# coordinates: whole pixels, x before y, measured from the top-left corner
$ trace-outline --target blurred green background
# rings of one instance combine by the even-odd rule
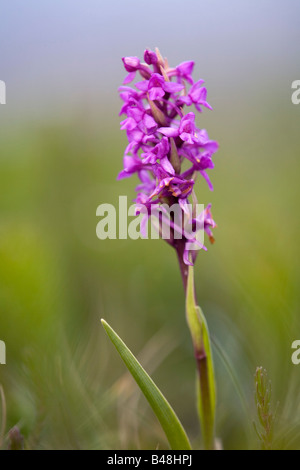
[[[197,117],[197,124],[221,145],[215,159],[216,167],[210,174],[215,190],[212,194],[199,178],[197,192],[200,203],[213,203],[213,215],[218,224],[215,244],[199,255],[195,271],[198,300],[204,310],[213,338],[218,390],[217,433],[225,449],[256,449],[260,445],[252,426],[256,416],[254,397],[254,374],[257,366],[265,366],[272,382],[274,409],[279,401],[276,428],[276,446],[300,449],[299,402],[300,368],[291,363],[291,343],[300,337],[299,304],[299,150],[300,107],[291,103],[291,82],[299,78],[299,29],[297,2],[232,2],[227,10],[220,1],[186,2],[184,19],[180,2],[153,3],[145,15],[139,2],[130,1],[126,7],[117,0],[110,5],[90,0],[84,3],[64,1],[60,6],[29,1],[26,7],[16,0],[0,8],[7,21],[0,35],[4,48],[0,78],[7,84],[7,104],[0,109],[0,339],[6,341],[7,366],[0,366],[0,379],[7,401],[7,431],[17,423],[30,449],[141,449],[167,448],[167,442],[155,417],[128,374],[101,327],[100,318],[105,318],[136,354],[176,410],[195,446],[200,446],[199,430],[194,402],[195,378],[193,354],[184,313],[184,297],[175,253],[161,240],[98,240],[96,236],[96,207],[102,203],[118,204],[119,194],[134,198],[134,179],[117,182],[127,137],[119,131],[117,87],[125,76],[119,59],[124,55],[142,55],[144,48],[158,46],[174,65],[189,58],[196,61],[194,77],[207,79],[208,99],[215,110]]]

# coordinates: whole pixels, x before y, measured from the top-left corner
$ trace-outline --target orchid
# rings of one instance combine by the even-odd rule
[[[212,191],[213,188],[206,170],[214,169],[213,155],[218,149],[218,143],[209,139],[206,129],[199,129],[196,125],[196,115],[192,112],[184,113],[184,107],[194,104],[197,111],[201,111],[201,106],[212,109],[206,100],[207,96],[207,89],[202,87],[204,80],[193,81],[192,74],[194,67],[194,61],[186,61],[174,68],[170,68],[167,61],[163,59],[158,51],[146,50],[144,54],[145,63],[141,63],[137,57],[126,57],[122,58],[125,69],[130,74],[125,80],[127,84],[139,73],[144,80],[136,82],[134,87],[120,86],[120,96],[124,103],[120,111],[127,116],[121,123],[121,129],[126,131],[129,144],[125,150],[124,161],[124,170],[119,174],[118,179],[123,179],[136,173],[141,180],[142,171],[147,171],[150,178],[153,182],[147,198],[144,191],[141,199],[138,193],[137,200],[144,200],[149,205],[156,203],[155,197],[171,205],[178,201],[184,211],[184,206],[189,203],[188,197],[192,194],[197,172],[203,177]],[[168,241],[179,251],[184,253],[181,259],[185,264],[193,263],[195,256],[189,261],[189,254],[187,248],[187,240],[182,236],[184,248],[177,242]],[[184,161],[190,163],[190,167],[181,173]],[[211,227],[216,227],[215,223],[211,217],[212,222]],[[136,191],[139,192],[141,187],[139,184]],[[213,236],[209,235],[211,241]],[[195,194],[193,200],[195,204]]]
[[[124,169],[118,175],[119,180],[136,174],[140,181],[136,188],[135,212],[143,217],[140,224],[141,233],[145,235],[148,217],[155,215],[160,237],[164,239],[176,249],[186,297],[186,317],[192,339],[197,368],[197,402],[204,447],[209,450],[216,447],[214,438],[216,398],[214,372],[209,333],[204,315],[196,302],[193,272],[193,266],[200,250],[208,250],[197,235],[201,231],[207,235],[211,243],[215,242],[212,230],[217,226],[211,214],[211,204],[207,205],[201,213],[197,213],[197,198],[194,190],[197,174],[201,175],[212,191],[213,187],[206,172],[214,168],[213,154],[218,150],[218,143],[210,139],[205,129],[198,129],[194,112],[184,113],[184,108],[193,105],[197,111],[202,112],[201,106],[212,109],[207,102],[207,90],[202,85],[204,80],[193,81],[192,74],[194,67],[194,61],[186,61],[171,69],[166,59],[163,59],[159,51],[146,50],[144,54],[145,63],[141,63],[137,57],[123,57],[123,64],[129,74],[125,79],[125,84],[133,81],[138,72],[143,78],[132,87],[122,85],[119,90],[123,104],[120,115],[126,114],[126,118],[121,122],[121,129],[126,131],[128,142],[123,158]],[[109,325],[103,321],[103,325],[108,335],[160,421],[172,449],[191,449],[187,435],[174,411],[159,390],[127,347]]]

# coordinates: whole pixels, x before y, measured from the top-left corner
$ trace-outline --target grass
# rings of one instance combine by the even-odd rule
[[[121,336],[146,358],[145,368],[153,362],[151,374],[178,414],[193,443],[197,445],[199,434],[194,398],[194,364],[188,331],[185,323],[184,298],[175,254],[163,241],[96,240],[96,207],[102,202],[117,203],[119,194],[134,197],[134,181],[115,182],[125,143],[113,121],[100,133],[82,122],[25,128],[2,135],[0,157],[0,319],[0,337],[7,345],[7,366],[0,366],[0,382],[6,395],[7,431],[17,424],[25,438],[25,447],[37,449],[102,449],[167,447],[166,439],[146,403],[112,351],[99,324],[101,316],[116,326]],[[218,224],[215,245],[200,255],[196,267],[197,297],[206,315],[210,331],[219,349],[214,351],[218,389],[217,432],[225,449],[259,448],[259,443],[252,426],[255,415],[253,375],[257,366],[264,365],[272,382],[274,402],[279,402],[277,424],[282,448],[300,448],[298,393],[300,382],[300,372],[291,362],[291,345],[299,331],[299,225],[298,212],[299,188],[298,129],[295,124],[296,110],[283,109],[280,116],[272,114],[272,106],[267,116],[248,115],[241,123],[234,115],[231,121],[219,111],[207,126],[212,137],[220,141],[221,149],[216,158],[216,168],[212,178],[216,192],[210,193],[201,181],[198,193],[199,202],[213,202],[213,216]],[[227,367],[220,351],[225,353]]]

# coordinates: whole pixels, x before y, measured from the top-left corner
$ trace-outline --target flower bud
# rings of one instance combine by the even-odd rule
[[[149,50],[145,50],[144,54],[144,58],[145,62],[149,65],[153,65],[157,64],[158,61],[157,56],[155,53],[155,52]]]
[[[122,60],[125,68],[127,72],[132,73],[130,72],[134,72],[139,69],[140,65],[140,61],[138,57],[123,57]]]

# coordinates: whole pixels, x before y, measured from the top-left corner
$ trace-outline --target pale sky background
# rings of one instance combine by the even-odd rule
[[[290,86],[292,81],[300,78],[300,0],[182,0],[113,0],[109,1],[97,0],[7,0],[0,3],[1,32],[0,79],[5,80],[7,85],[7,103],[5,111],[1,108],[2,113],[14,119],[39,119],[51,115],[58,118],[67,110],[85,107],[93,112],[102,108],[103,117],[113,115],[118,104],[117,88],[125,75],[120,58],[125,55],[137,55],[141,57],[145,48],[158,46],[172,65],[188,59],[196,60],[195,78],[204,78],[214,101],[220,103],[226,98],[226,106],[233,100],[240,100],[273,94],[274,99],[285,100],[291,95]]]

